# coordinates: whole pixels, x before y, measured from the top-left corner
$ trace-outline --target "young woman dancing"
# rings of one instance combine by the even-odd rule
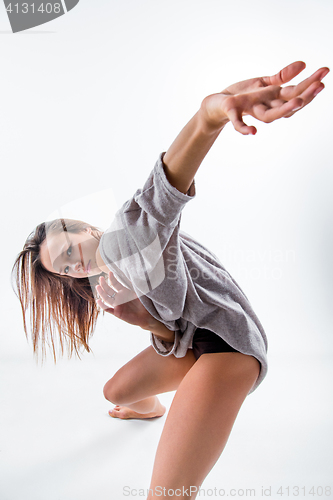
[[[305,69],[305,63],[298,61],[289,65],[273,76],[242,81],[204,99],[198,111],[180,133],[166,153],[161,153],[146,183],[118,211],[109,229],[103,233],[95,227],[80,221],[61,219],[39,225],[27,240],[13,267],[27,335],[25,313],[30,308],[34,353],[50,339],[54,354],[55,326],[62,350],[66,340],[71,354],[82,346],[89,352],[88,339],[94,328],[100,309],[151,332],[151,345],[122,367],[104,386],[105,398],[116,405],[109,415],[118,418],[148,418],[162,416],[166,410],[155,395],[176,390],[157,449],[148,499],[154,499],[161,490],[164,498],[196,498],[198,489],[224,449],[236,417],[246,396],[257,388],[267,373],[267,342],[265,333],[246,296],[215,255],[180,229],[181,212],[186,203],[195,197],[194,177],[202,161],[229,120],[242,135],[256,134],[256,128],[245,124],[242,117],[250,115],[266,124],[283,117],[289,117],[312,101],[324,87],[321,81],[329,71],[325,66],[297,85],[281,87]]]

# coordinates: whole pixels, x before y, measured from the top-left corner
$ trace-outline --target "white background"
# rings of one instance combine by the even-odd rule
[[[24,336],[20,306],[10,284],[10,270],[30,231],[59,210],[106,229],[112,220],[113,211],[144,184],[160,152],[166,150],[206,96],[242,79],[273,74],[295,60],[303,60],[308,65],[295,84],[322,66],[331,66],[333,5],[330,0],[233,1],[211,0],[81,1],[71,12],[49,23],[21,33],[12,34],[4,7],[0,5],[1,119],[1,265],[3,273],[1,292],[1,464],[0,495],[2,500],[107,500],[124,498],[123,487],[148,488],[156,448],[166,416],[152,421],[123,421],[109,418],[107,411],[112,405],[103,399],[102,388],[119,367],[149,345],[149,334],[107,315],[99,320],[91,345],[94,353],[83,355],[82,361],[63,359],[54,367],[51,356],[43,367],[37,366]],[[317,499],[321,487],[332,485],[332,295],[333,291],[332,182],[332,83],[330,74],[324,79],[326,89],[306,108],[291,118],[266,125],[247,117],[247,123],[257,125],[258,135],[245,137],[226,126],[196,175],[197,197],[184,209],[181,227],[215,252],[248,296],[267,333],[269,342],[269,373],[260,387],[245,400],[225,450],[202,486],[206,488],[253,488],[260,498],[263,486],[274,499],[291,497],[300,486],[299,498]],[[161,401],[169,408],[174,393],[161,395]],[[70,214],[63,207],[72,203]],[[285,496],[276,494],[281,485]]]

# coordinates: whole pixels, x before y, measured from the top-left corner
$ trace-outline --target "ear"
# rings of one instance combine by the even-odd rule
[[[84,231],[90,233],[88,234],[92,234],[92,230],[91,227],[87,227]]]

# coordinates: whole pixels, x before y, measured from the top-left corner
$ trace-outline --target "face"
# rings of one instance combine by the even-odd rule
[[[46,269],[53,273],[60,275],[65,275],[77,278],[82,278],[97,275],[102,272],[98,266],[96,260],[96,253],[100,242],[92,236],[91,228],[88,228],[80,233],[73,233],[65,231],[50,233],[41,246],[40,251],[41,262]]]

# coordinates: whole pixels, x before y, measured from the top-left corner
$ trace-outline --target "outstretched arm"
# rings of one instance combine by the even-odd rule
[[[263,122],[269,123],[283,117],[289,117],[312,101],[317,94],[323,89],[325,85],[320,81],[329,73],[329,68],[325,67],[321,68],[308,78],[295,86],[280,87],[301,73],[306,66],[304,62],[298,61],[287,66],[275,75],[268,77],[255,78],[234,84],[219,93],[208,96],[204,99],[199,110],[182,130],[164,156],[163,161],[166,175],[170,183],[181,192],[187,192],[201,163],[220,133],[228,122],[232,122],[234,129],[244,135],[256,134],[256,128],[245,124],[242,117],[248,114]]]

